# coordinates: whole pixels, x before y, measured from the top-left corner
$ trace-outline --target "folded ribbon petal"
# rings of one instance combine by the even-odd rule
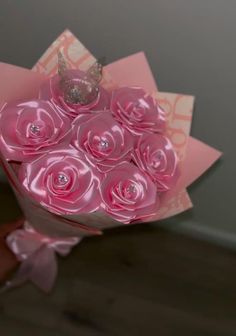
[[[21,263],[16,275],[12,280],[7,282],[4,288],[6,289],[18,286],[29,280],[33,282],[37,286],[44,291],[47,292],[51,290],[55,281],[57,274],[57,266],[56,253],[62,256],[65,256],[69,254],[72,248],[80,242],[82,238],[73,237],[67,238],[54,238],[48,237],[36,231],[26,222],[23,229],[20,229],[12,232],[6,239],[7,245]]]

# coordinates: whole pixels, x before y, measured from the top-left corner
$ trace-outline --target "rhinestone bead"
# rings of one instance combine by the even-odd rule
[[[130,184],[128,188],[127,189],[128,192],[133,194],[134,193],[136,192],[136,188],[134,184]]]
[[[60,185],[64,185],[68,183],[68,177],[67,176],[63,174],[59,174],[58,177],[58,181]]]
[[[32,124],[30,127],[30,131],[35,135],[39,135],[40,134],[40,130],[39,126]]]
[[[100,146],[102,150],[104,150],[108,148],[109,144],[110,143],[106,140],[103,140],[103,138],[100,142]]]

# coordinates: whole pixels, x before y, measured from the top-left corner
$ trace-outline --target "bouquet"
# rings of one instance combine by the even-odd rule
[[[25,217],[19,223],[19,228],[9,233],[6,238],[6,243],[21,264],[14,278],[6,284],[4,288],[12,287],[30,280],[44,290],[49,291],[54,283],[57,271],[55,254],[67,255],[73,246],[79,243],[83,237],[101,234],[103,230],[117,226],[154,221],[169,217],[189,209],[192,205],[186,189],[189,185],[218,159],[221,153],[189,136],[193,107],[193,97],[179,94],[159,93],[143,53],[136,54],[107,66],[96,60],[89,52],[69,31],[65,31],[52,45],[35,66],[32,71],[1,63],[0,67],[2,75],[0,90],[0,146],[1,164],[7,175],[22,209]]]

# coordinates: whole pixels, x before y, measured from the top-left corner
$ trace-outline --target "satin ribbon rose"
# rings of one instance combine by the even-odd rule
[[[159,198],[155,184],[148,175],[141,171],[138,167],[131,163],[122,163],[116,167],[105,176],[100,186],[103,203],[102,206],[105,212],[115,219],[126,224],[135,221],[151,217],[156,214],[159,208]]]
[[[172,188],[176,183],[179,176],[178,163],[178,158],[176,153],[170,140],[166,137],[162,135],[158,134],[144,134],[138,138],[135,148],[133,152],[133,159],[137,166],[142,170],[148,173],[155,183],[156,183],[157,189],[160,192],[166,191]]]
[[[90,90],[87,97],[89,101],[89,103],[82,104],[78,102],[74,103],[73,98],[76,100],[76,97],[79,93],[79,87],[84,90],[87,90],[86,84],[87,82],[86,77],[86,73],[79,70],[67,70],[67,74],[69,79],[69,85],[64,88],[61,84],[61,79],[59,75],[56,75],[46,80],[41,87],[39,95],[41,99],[49,100],[62,110],[62,112],[72,118],[76,117],[82,113],[87,113],[91,111],[99,111],[109,109],[110,105],[110,94],[100,85],[96,88]]]
[[[165,128],[165,114],[161,107],[160,107],[155,99],[140,87],[123,87],[113,91],[111,101],[111,109],[113,114],[117,121],[118,121],[131,132],[134,134],[142,134],[143,132],[154,133],[158,132],[162,133]]]
[[[71,124],[70,119],[62,115],[51,103],[40,100],[33,100],[29,101],[20,101],[15,104],[5,104],[0,111],[0,149],[6,160],[25,162],[51,150],[52,146],[59,144],[69,144],[71,135]]]
[[[81,115],[74,120],[73,125],[72,145],[79,150],[83,152],[92,165],[95,165],[99,171],[104,172],[108,171],[121,162],[131,160],[131,151],[133,148],[133,136],[118,123],[112,116],[110,112],[100,112],[95,114],[85,115]]]
[[[97,172],[91,167],[88,164],[81,153],[69,146],[68,148],[56,149],[32,162],[22,164],[19,171],[19,179],[24,189],[28,192],[31,197],[52,212],[59,214],[70,214],[89,213],[98,209],[101,202],[98,186],[100,178]]]

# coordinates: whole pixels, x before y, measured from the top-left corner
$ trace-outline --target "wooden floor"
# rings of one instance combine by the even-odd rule
[[[161,229],[154,225],[141,225],[135,227],[112,230],[103,236],[86,239],[76,248],[68,258],[59,260],[59,274],[57,283],[51,295],[45,295],[29,284],[23,287],[0,296],[0,336],[66,336],[70,335],[83,336],[116,335],[175,336],[219,336],[236,335],[236,256],[234,252]],[[12,194],[7,187],[2,186],[0,196],[1,212],[0,223],[16,218],[19,212]]]

